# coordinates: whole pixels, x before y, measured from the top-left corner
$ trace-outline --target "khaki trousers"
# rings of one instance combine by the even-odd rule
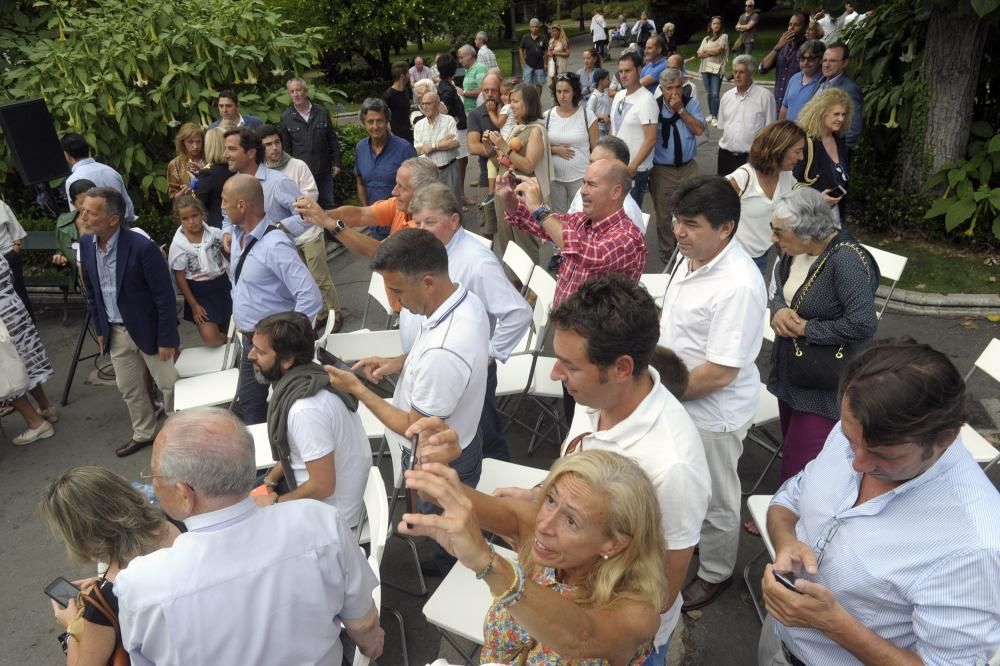
[[[681,167],[654,165],[649,182],[649,187],[653,200],[655,225],[658,241],[658,250],[662,259],[666,261],[672,253],[676,244],[672,228],[672,196],[679,186],[688,179],[700,174],[696,160],[692,160]]]
[[[326,309],[335,311],[339,310],[339,299],[337,291],[330,274],[326,251],[325,233],[321,233],[316,238],[296,247],[297,251],[316,283],[322,295]]]
[[[702,527],[699,546],[699,577],[710,583],[719,583],[731,577],[737,560],[740,532],[741,487],[738,472],[738,462],[743,450],[743,441],[749,429],[749,423],[737,430],[728,432],[713,432],[699,429],[710,474],[712,495]]]
[[[165,362],[160,360],[159,356],[146,354],[137,347],[124,325],[112,324],[109,349],[117,386],[129,411],[132,429],[132,437],[134,441],[141,442],[153,440],[156,432],[156,414],[145,383],[145,373],[147,368],[156,385],[163,394],[164,408],[169,414],[173,409],[173,391],[177,376],[173,360]]]

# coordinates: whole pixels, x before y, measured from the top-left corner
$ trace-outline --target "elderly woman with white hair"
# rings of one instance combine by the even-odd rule
[[[842,229],[835,212],[819,191],[805,187],[784,195],[777,202],[771,223],[772,239],[783,251],[774,273],[774,295],[771,302],[772,326],[776,335],[767,387],[778,399],[784,443],[781,482],[796,474],[819,453],[830,431],[839,419],[838,381],[849,358],[874,337],[878,322],[873,299],[880,279],[877,265],[871,256],[850,233]]]

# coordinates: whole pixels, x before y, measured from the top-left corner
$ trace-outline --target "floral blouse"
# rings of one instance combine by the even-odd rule
[[[563,659],[550,648],[533,640],[512,617],[507,609],[498,608],[494,601],[487,614],[484,625],[484,645],[481,652],[481,663],[500,663],[521,666],[608,666],[609,662],[605,659]],[[574,586],[557,581],[554,569],[537,567],[531,575],[531,580],[540,585],[553,589],[566,598],[572,597]],[[631,662],[631,666],[638,666],[644,663],[653,648],[651,641],[643,645]]]

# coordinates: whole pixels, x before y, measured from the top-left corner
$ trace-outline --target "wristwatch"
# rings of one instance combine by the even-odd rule
[[[549,216],[553,214],[551,207],[546,204],[543,204],[538,207],[531,213],[532,217],[537,223],[541,223],[544,218]]]
[[[347,227],[340,219],[334,221],[334,228],[330,231],[335,237]]]

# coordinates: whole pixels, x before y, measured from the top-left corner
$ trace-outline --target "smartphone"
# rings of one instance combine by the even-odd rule
[[[75,599],[80,591],[80,589],[64,577],[57,577],[45,587],[44,593],[65,608],[71,599]]]
[[[353,371],[351,366],[346,363],[338,357],[323,347],[317,347],[316,356],[322,365],[329,365],[349,372]]]
[[[842,197],[846,195],[847,191],[842,185],[838,185],[830,190],[830,196],[835,197]]]
[[[414,436],[411,440],[410,459],[408,469],[413,470],[415,469],[417,458],[417,449],[419,436]],[[405,509],[407,513],[414,513],[416,512],[414,499],[416,492],[406,488],[405,495]],[[407,523],[407,527],[413,528],[411,524]]]
[[[516,188],[517,185],[523,182],[523,178],[516,173],[511,169],[508,174],[512,188]]]
[[[803,593],[795,587],[795,582],[798,578],[794,572],[780,572],[776,570],[772,571],[775,580],[788,589],[799,594]]]

